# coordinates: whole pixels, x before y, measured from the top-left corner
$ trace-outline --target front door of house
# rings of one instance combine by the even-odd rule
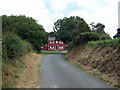
[[[56,50],[58,50],[58,46],[56,46]]]

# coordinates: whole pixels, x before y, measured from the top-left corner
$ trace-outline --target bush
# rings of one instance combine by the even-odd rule
[[[81,41],[82,42],[95,41],[99,40],[99,34],[92,32],[84,32],[86,33],[82,33],[78,36],[82,39],[80,39]]]
[[[47,34],[44,29],[43,26],[38,24],[36,20],[30,17],[22,16],[9,16],[3,15],[2,18],[2,25],[3,31],[2,33],[4,34],[8,32],[13,32],[17,34],[20,38],[29,42],[33,47],[33,48],[39,52],[40,50],[40,46],[41,48],[42,44],[46,44],[47,42]]]
[[[71,41],[68,45],[67,49],[68,47],[68,50],[71,50],[73,46],[73,41]]]
[[[108,35],[110,34],[100,34],[99,36],[100,40],[107,40],[112,38]]]
[[[80,38],[81,37],[77,36],[73,39],[73,42],[71,42],[75,45],[79,45],[80,43]]]
[[[25,48],[23,42],[16,34],[12,33],[7,33],[7,34],[3,36],[3,58],[6,58],[13,59],[22,55],[25,53],[25,49],[23,48]]]
[[[76,45],[84,44],[88,42],[89,41],[94,41],[99,40],[99,34],[92,32],[83,32],[85,33],[81,33],[78,37],[77,35],[73,40],[73,44]]]
[[[25,51],[25,53],[29,53],[29,52],[33,51],[33,49],[32,45],[27,42],[28,41],[23,41],[23,43],[24,47],[23,47]]]

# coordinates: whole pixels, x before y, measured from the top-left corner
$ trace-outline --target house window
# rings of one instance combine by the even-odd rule
[[[54,41],[50,41],[50,43],[54,43]]]
[[[59,49],[63,49],[63,46],[59,46]]]
[[[54,46],[50,46],[50,49],[54,49]]]
[[[64,42],[60,41],[58,42],[62,44]]]

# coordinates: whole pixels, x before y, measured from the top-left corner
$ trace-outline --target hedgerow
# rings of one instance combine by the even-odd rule
[[[32,49],[31,45],[27,42],[20,39],[19,36],[13,33],[8,33],[4,35],[3,38],[3,47],[2,45],[3,49],[3,59],[6,58],[10,59],[14,59],[23,55],[27,52],[28,52]]]
[[[77,35],[73,40],[73,44],[76,45],[84,44],[90,41],[95,41],[99,40],[99,35],[97,33],[91,32],[83,32],[85,33],[81,33],[78,37]]]

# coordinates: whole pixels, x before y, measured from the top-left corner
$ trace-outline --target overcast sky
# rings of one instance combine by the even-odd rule
[[[45,30],[48,32],[52,31],[53,29],[54,22],[59,19],[63,19],[65,17],[75,16],[79,16],[82,18],[89,24],[92,22],[98,23],[99,22],[105,25],[105,31],[110,34],[111,37],[116,34],[118,26],[118,1],[120,1],[120,0],[0,0],[0,15],[25,15],[31,17],[32,17],[38,21],[38,23],[44,26]]]

